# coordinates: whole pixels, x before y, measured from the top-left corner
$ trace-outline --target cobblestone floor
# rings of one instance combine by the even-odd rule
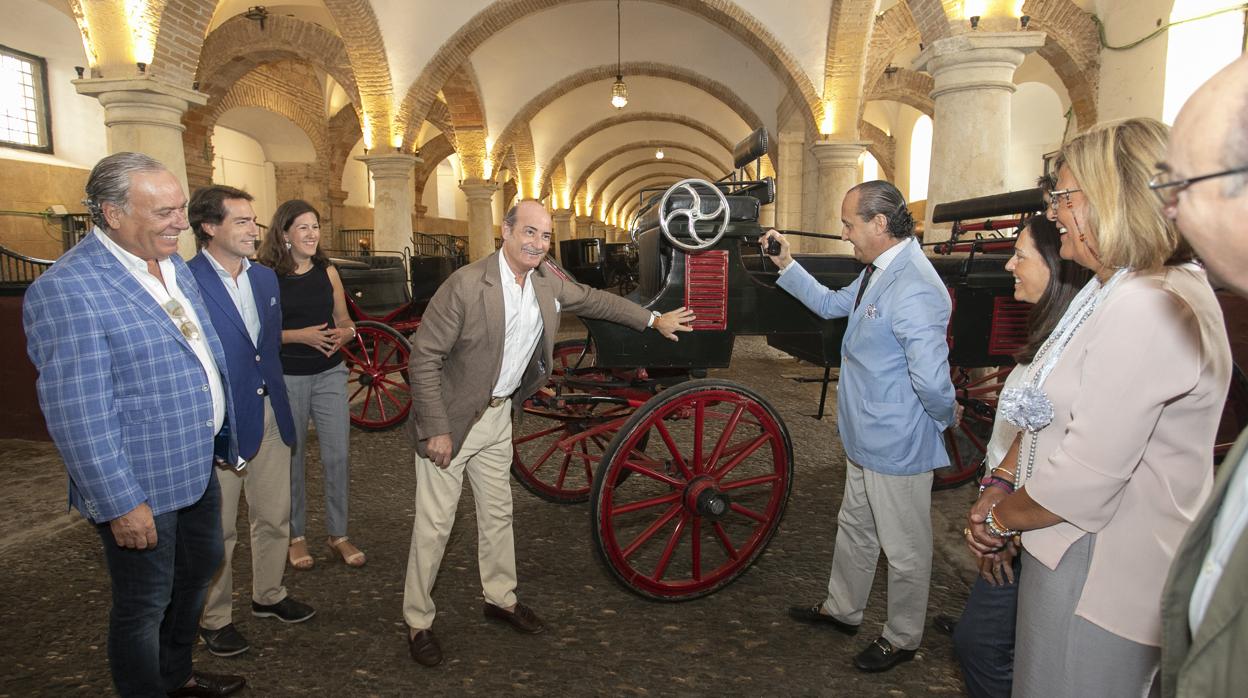
[[[711,373],[755,388],[776,406],[789,427],[796,454],[796,475],[785,519],[764,555],[736,582],[708,598],[680,604],[649,602],[623,589],[597,561],[592,548],[588,505],[551,505],[514,486],[520,597],[547,621],[548,633],[525,637],[481,618],[471,494],[466,489],[435,594],[440,613],[435,626],[448,660],[436,669],[421,668],[408,658],[400,607],[413,504],[412,458],[401,432],[352,432],[351,535],[370,558],[367,567],[355,571],[331,560],[323,545],[323,507],[316,455],[309,456],[309,531],[317,564],[310,572],[287,571],[290,594],[317,607],[317,617],[297,627],[254,618],[246,611],[247,591],[236,602],[235,622],[252,644],[250,653],[224,660],[197,649],[197,668],[246,675],[252,695],[670,695],[689,696],[734,694],[880,696],[961,695],[962,688],[948,638],[930,627],[917,660],[882,675],[864,675],[851,668],[851,657],[879,632],[884,616],[884,565],[882,560],[863,630],[858,639],[794,624],[784,615],[787,605],[821,600],[832,552],[845,466],[832,413],[820,423],[810,417],[817,405],[818,385],[785,379],[783,375],[821,373],[769,348],[760,338],[739,339],[732,369]],[[0,579],[0,696],[110,695],[105,648],[109,590],[98,537],[74,513],[64,513],[64,470],[48,443],[0,441],[0,467],[7,485],[0,490],[0,549],[6,563]],[[956,531],[972,493],[970,488],[935,493],[933,519],[937,539],[929,614],[959,612],[973,571]],[[236,564],[236,589],[250,589],[248,565]],[[236,560],[249,560],[246,540],[241,540]]]

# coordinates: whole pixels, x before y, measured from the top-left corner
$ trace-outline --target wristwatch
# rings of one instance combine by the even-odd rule
[[[649,321],[647,325],[648,328],[653,328],[654,322],[662,316],[662,313],[655,311],[651,311],[651,316]]]

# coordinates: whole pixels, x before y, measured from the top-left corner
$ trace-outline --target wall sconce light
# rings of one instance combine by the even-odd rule
[[[243,15],[243,17],[249,20],[258,22],[261,30],[265,30],[265,22],[269,15],[269,12],[265,6],[261,5],[249,7]]]
[[[1029,15],[1023,15],[1019,17],[1021,28],[1025,30],[1027,29],[1031,18]]]
[[[980,19],[980,15],[973,15],[969,17],[970,26],[972,30],[977,30],[979,23]]]
[[[196,91],[200,90],[200,82],[197,80],[192,82],[192,89]]]
[[[899,68],[891,63],[884,69],[884,74],[890,76],[898,72]]]
[[[655,158],[660,160],[664,158],[665,156],[663,149],[661,147],[656,150],[655,154]]]
[[[84,79],[85,67],[81,66],[74,66],[75,71],[78,79]]]
[[[140,61],[136,63],[138,71],[140,75],[145,75],[147,67],[147,63]]]

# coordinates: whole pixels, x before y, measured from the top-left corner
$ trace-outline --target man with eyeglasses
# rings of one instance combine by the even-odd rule
[[[1242,433],[1220,467],[1211,496],[1196,518],[1175,554],[1162,598],[1162,694],[1166,696],[1240,696],[1248,682],[1248,663],[1244,662],[1248,637],[1248,496],[1248,430]],[[1196,92],[1181,111],[1172,129],[1167,157],[1150,185],[1206,266],[1211,279],[1242,296],[1248,296],[1248,58],[1241,58],[1222,70]]]
[[[39,372],[37,385],[40,407],[69,474],[69,500],[98,530],[113,588],[107,651],[114,684],[122,696],[225,696],[242,689],[244,678],[193,671],[192,652],[205,592],[222,559],[221,500],[212,465],[237,463],[237,443],[223,426],[232,409],[224,354],[192,275],[176,253],[179,235],[187,228],[186,198],[179,180],[159,162],[143,154],[123,152],[102,159],[88,176],[85,203],[96,227],[30,286],[24,297],[23,318],[30,358]]]

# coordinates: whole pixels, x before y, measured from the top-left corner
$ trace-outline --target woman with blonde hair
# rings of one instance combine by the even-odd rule
[[[1022,385],[1002,392],[1000,411],[1022,430],[1004,460],[1010,474],[986,488],[968,517],[971,547],[987,555],[1021,533],[1024,571],[1019,591],[1013,696],[1146,696],[1153,690],[1160,652],[1160,592],[1173,552],[1212,486],[1212,444],[1229,381],[1230,357],[1221,311],[1203,270],[1192,262],[1147,184],[1156,162],[1163,160],[1167,127],[1152,119],[1131,119],[1094,128],[1070,141],[1061,150],[1050,212],[1062,235],[1061,254],[1094,273],[1028,366]]]

